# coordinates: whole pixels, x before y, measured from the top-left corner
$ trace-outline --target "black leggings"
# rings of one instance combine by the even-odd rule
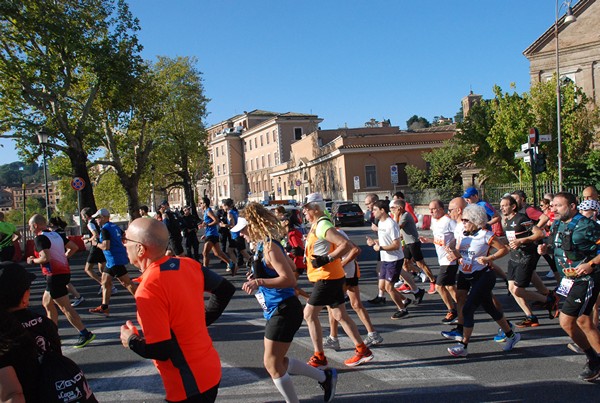
[[[485,268],[484,271],[477,272],[471,277],[466,277],[461,271],[458,277],[463,277],[462,281],[466,280],[470,285],[470,290],[463,308],[464,326],[470,328],[474,327],[474,315],[477,308],[481,305],[488,314],[496,321],[500,320],[504,314],[494,307],[492,291],[496,282],[495,273]]]

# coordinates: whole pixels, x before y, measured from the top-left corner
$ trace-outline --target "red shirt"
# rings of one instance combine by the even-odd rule
[[[218,354],[214,348],[205,323],[204,298],[204,279],[200,264],[192,259],[167,256],[151,264],[144,272],[135,296],[138,320],[142,328],[147,345],[172,339],[178,346],[167,361],[153,360],[161,376],[166,392],[166,399],[170,401],[180,401],[216,386],[221,378],[221,366]]]

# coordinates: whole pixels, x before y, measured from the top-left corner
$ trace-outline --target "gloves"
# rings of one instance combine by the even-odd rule
[[[318,268],[323,266],[329,263],[333,260],[329,255],[323,255],[319,256],[317,255],[313,255],[311,261],[311,263],[314,268]]]

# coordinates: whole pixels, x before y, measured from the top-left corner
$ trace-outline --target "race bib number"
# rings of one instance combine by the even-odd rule
[[[462,266],[461,271],[464,273],[471,273],[472,271],[472,259],[470,258],[464,258],[463,256],[462,262]]]
[[[516,240],[516,232],[514,231],[506,231],[506,236],[508,241],[511,242],[515,240]]]
[[[256,291],[255,296],[259,304],[264,311],[267,312],[268,310],[265,300],[264,294],[260,291]]]
[[[567,297],[574,283],[574,280],[563,278],[561,281],[559,286],[556,291],[557,294],[563,296],[563,297]]]
[[[442,235],[434,235],[434,237],[433,241],[434,245],[443,246],[444,246],[444,236]]]

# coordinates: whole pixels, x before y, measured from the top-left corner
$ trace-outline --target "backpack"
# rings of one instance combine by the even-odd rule
[[[83,372],[75,362],[55,351],[47,351],[40,359],[40,372],[38,384],[40,401],[51,403],[98,403],[87,381]]]

